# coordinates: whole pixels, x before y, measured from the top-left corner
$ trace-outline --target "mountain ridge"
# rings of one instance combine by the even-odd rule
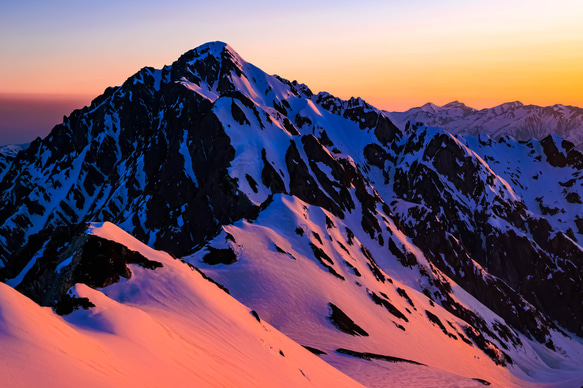
[[[551,134],[557,134],[576,145],[580,150],[583,145],[583,109],[578,107],[559,104],[544,107],[530,104],[526,105],[519,101],[504,103],[491,108],[475,109],[457,101],[440,106],[430,103],[401,112],[387,112],[389,116],[400,128],[404,128],[407,122],[413,124],[420,122],[426,125],[441,127],[453,133],[471,135],[485,134],[495,138],[507,135],[517,139],[527,141],[534,138],[540,140]]]

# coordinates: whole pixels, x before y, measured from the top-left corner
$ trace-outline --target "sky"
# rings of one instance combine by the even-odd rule
[[[579,0],[487,0],[330,1],[308,0],[281,2],[253,0],[249,1],[147,0],[136,1],[104,0],[98,2],[83,0],[0,0],[0,144],[27,142],[37,136],[44,136],[72,110],[87,105],[107,87],[119,85],[143,66],[161,67],[174,61],[183,53],[206,42],[219,40],[228,43],[246,60],[267,72],[307,84],[314,92],[327,91],[341,98],[357,96],[382,109],[400,111],[429,102],[441,105],[457,100],[476,108],[485,108],[516,100],[529,104],[545,105],[561,104],[583,106],[583,3]]]

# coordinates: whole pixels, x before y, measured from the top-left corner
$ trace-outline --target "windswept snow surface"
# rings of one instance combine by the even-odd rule
[[[243,221],[224,227],[224,231],[210,245],[217,248],[231,248],[239,259],[232,265],[209,265],[204,263],[205,250],[184,259],[203,269],[206,274],[228,288],[233,296],[251,306],[270,323],[299,343],[325,352],[322,359],[369,387],[394,386],[438,386],[443,387],[482,386],[476,379],[482,379],[498,387],[545,386],[544,380],[552,386],[564,386],[563,381],[571,372],[553,370],[559,366],[573,370],[573,378],[583,381],[581,345],[559,337],[554,340],[566,349],[573,348],[567,359],[542,360],[553,355],[545,348],[521,335],[524,346],[515,349],[510,353],[516,365],[508,368],[499,367],[478,348],[463,341],[465,323],[437,305],[433,305],[422,292],[423,277],[416,268],[405,267],[356,228],[359,218],[352,216],[342,220],[319,208],[311,206],[294,197],[276,195],[271,205],[252,223]],[[354,336],[339,331],[327,318],[329,314],[328,302],[335,304],[370,335]],[[365,361],[336,352],[338,348],[396,357],[427,365],[423,366],[374,360]],[[503,321],[457,286],[453,292],[461,303],[477,311],[489,322]],[[333,262],[332,267],[344,280],[334,276],[314,258],[311,246],[321,248]],[[368,264],[361,246],[367,246],[388,281],[379,282]],[[372,301],[371,293],[385,297],[398,311],[395,315]],[[439,327],[428,319],[427,311],[437,316],[451,335],[445,335]],[[395,239],[412,251],[416,252],[404,236],[395,234]],[[355,238],[347,238],[347,226],[355,230]],[[392,223],[386,223],[387,229],[396,229]],[[289,230],[298,230],[291,238]],[[423,256],[417,252],[423,266]]]
[[[89,233],[120,243],[164,265],[154,271],[131,265],[132,278],[98,290],[77,283],[70,293],[87,298],[97,306],[87,310],[78,310],[63,318],[46,308],[40,307],[7,285],[0,282],[0,380],[5,387],[130,387],[305,387],[362,387],[263,321],[259,322],[249,310],[188,266],[165,253],[148,248],[111,223],[93,225]]]

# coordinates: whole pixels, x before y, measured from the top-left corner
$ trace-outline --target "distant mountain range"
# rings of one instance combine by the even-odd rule
[[[6,386],[200,386],[275,387],[326,386],[457,387],[582,386],[583,375],[583,152],[556,134],[523,142],[506,136],[452,134],[446,129],[421,124],[422,119],[399,120],[356,97],[345,101],[326,93],[314,93],[305,85],[268,74],[244,60],[228,45],[215,41],[193,49],[162,69],[143,68],[118,87],[110,87],[87,107],[74,111],[47,136],[21,148],[3,148],[0,154],[0,281],[0,379]],[[523,108],[512,104],[498,110],[500,117]],[[474,111],[449,105],[445,111]]]
[[[573,143],[580,149],[583,145],[583,109],[576,107],[557,104],[552,106],[542,107],[534,105],[525,105],[520,102],[506,103],[492,108],[478,110],[467,106],[462,103],[456,101],[442,106],[428,103],[420,107],[410,109],[404,112],[387,112],[390,119],[401,128],[405,128],[407,122],[413,124],[420,122],[426,125],[443,128],[452,133],[473,135],[484,134],[497,139],[502,136],[508,135],[518,140],[542,139],[551,134],[556,134]]]

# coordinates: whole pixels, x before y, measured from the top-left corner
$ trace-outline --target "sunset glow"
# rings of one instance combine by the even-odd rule
[[[27,0],[0,6],[0,387],[60,388],[145,387],[412,388],[502,387],[583,388],[583,16],[582,0],[408,0],[297,0],[292,2],[216,0],[103,0],[99,2]]]
[[[307,84],[314,91],[327,91],[342,98],[358,96],[385,110],[403,110],[429,102],[441,105],[457,99],[477,109],[516,100],[537,105],[561,104],[583,106],[583,5],[580,1],[562,0],[551,3],[540,1],[481,1],[466,2],[451,0],[436,2],[421,0],[402,2],[363,1],[357,5],[348,2],[304,1],[277,5],[264,1],[241,4],[231,1],[209,3],[176,1],[170,5],[152,1],[138,3],[106,1],[98,5],[82,4],[67,0],[56,5],[39,2],[33,6],[14,4],[0,6],[0,50],[0,94],[24,93],[100,95],[107,86],[120,85],[129,76],[144,66],[161,67],[174,61],[179,55],[205,42],[219,40],[227,42],[247,60],[268,72]]]

